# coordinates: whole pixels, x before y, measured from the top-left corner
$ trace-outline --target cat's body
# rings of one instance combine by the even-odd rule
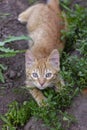
[[[57,51],[62,51],[64,47],[64,42],[61,41],[61,30],[64,29],[65,29],[65,25],[64,21],[62,17],[61,11],[59,7],[59,4],[57,0],[48,0],[47,3],[48,4],[38,4],[30,7],[22,13],[19,16],[18,20],[21,22],[27,22],[27,29],[30,37],[31,37],[33,41],[34,42],[29,44],[31,44],[29,50],[27,50],[25,58],[26,72],[26,86],[31,88],[30,91],[30,92],[37,102],[40,105],[45,98],[40,89],[44,89],[48,87],[53,86],[59,82],[63,85],[62,79],[57,76],[60,69],[59,52]]]

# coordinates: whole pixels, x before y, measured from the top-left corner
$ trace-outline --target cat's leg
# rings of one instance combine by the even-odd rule
[[[18,20],[19,21],[22,23],[24,23],[28,21],[29,17],[32,13],[34,10],[34,6],[33,6],[31,7],[30,7],[24,11],[20,14],[19,13]]]
[[[58,92],[63,89],[64,89],[65,84],[63,79],[60,74],[59,76],[58,74],[58,76],[55,86],[55,91]]]
[[[34,89],[29,89],[30,94],[31,94],[36,101],[39,106],[41,106],[46,105],[42,102],[46,100],[45,96],[43,95],[41,91],[36,88],[32,88]]]

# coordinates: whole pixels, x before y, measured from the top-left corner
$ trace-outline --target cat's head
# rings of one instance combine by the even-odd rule
[[[40,89],[44,89],[49,86],[50,86],[54,83],[57,76],[58,72],[60,69],[59,53],[58,53],[57,49],[54,49],[51,53],[48,58],[43,58],[39,60],[37,60],[33,54],[32,55],[31,51],[28,50],[26,53],[25,60],[26,70],[27,80],[29,79],[33,86],[34,86]]]

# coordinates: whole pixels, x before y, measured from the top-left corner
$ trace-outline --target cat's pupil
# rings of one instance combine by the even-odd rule
[[[51,77],[52,73],[47,73],[46,75],[46,79],[47,78]]]
[[[34,78],[38,78],[38,74],[36,73],[34,73],[32,74]]]

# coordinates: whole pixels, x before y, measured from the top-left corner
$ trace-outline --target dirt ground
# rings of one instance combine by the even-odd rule
[[[22,102],[25,100],[29,100],[30,96],[27,92],[22,89],[21,86],[24,86],[25,76],[25,65],[24,67],[25,58],[24,54],[17,54],[15,57],[9,58],[0,59],[0,63],[4,64],[4,65],[8,66],[8,68],[4,73],[5,78],[5,82],[3,85],[0,81],[0,113],[3,114],[8,110],[8,104],[13,101],[16,100],[20,102]],[[29,0],[0,0],[0,41],[1,41],[11,35],[15,36],[26,35],[27,35],[25,25],[20,24],[17,19],[19,13],[21,12],[29,6]],[[71,107],[68,111],[74,115],[76,116],[77,122],[76,124],[72,124],[69,130],[87,130],[87,122],[86,124],[87,118],[87,96],[85,95],[79,95],[79,96],[75,98]],[[33,119],[35,118],[31,118],[27,125],[25,127],[26,130],[48,130],[48,128],[47,127],[43,127],[43,123],[41,120],[37,121]],[[17,49],[19,50],[26,49],[28,48],[27,41],[16,41],[18,42],[13,42],[10,44],[5,45],[8,46],[11,48]],[[85,0],[84,1],[80,0],[73,0],[71,6],[73,7],[74,4],[79,3],[84,6],[87,7],[87,1]],[[2,121],[0,121],[0,130],[2,129]],[[42,0],[44,1],[46,0]],[[9,15],[6,15],[7,14]]]

